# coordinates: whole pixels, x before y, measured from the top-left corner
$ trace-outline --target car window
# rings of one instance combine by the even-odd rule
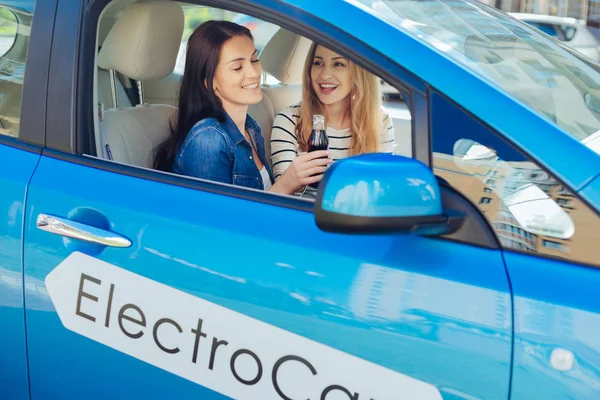
[[[403,0],[362,0],[368,3],[379,16],[410,35],[436,49],[527,105],[578,140],[582,140],[600,131],[600,111],[591,107],[584,97],[589,96],[600,100],[600,66],[585,57],[556,45],[552,39],[542,35],[538,31],[498,10],[474,0],[437,0],[425,1]]]
[[[257,50],[260,52],[280,28],[276,25],[245,14],[211,7],[190,5],[183,5],[185,24],[181,45],[178,54],[174,73],[182,75],[184,70],[187,41],[192,32],[203,22],[210,19],[227,20],[247,27],[252,32]],[[395,136],[395,154],[403,155],[408,157],[412,156],[411,121],[411,115],[405,100],[398,90],[382,80],[380,90],[385,99],[385,106],[392,120]],[[275,85],[280,82],[271,75],[263,71],[262,83],[268,85]]]
[[[21,99],[27,49],[29,44],[29,37],[33,6],[30,0],[20,2],[11,1],[9,7],[5,1],[0,0],[0,134],[14,137],[18,137],[20,123]]]
[[[215,178],[215,173],[191,171],[202,162],[186,164],[186,169],[180,168],[181,161],[167,160],[164,165],[155,163],[157,151],[171,133],[171,123],[176,118],[177,98],[184,69],[188,38],[198,26],[207,20],[226,20],[245,26],[253,33],[257,49],[262,50],[280,28],[247,15],[217,8],[177,3],[182,8],[184,17],[182,28],[179,10],[172,26],[162,26],[156,29],[161,35],[166,30],[178,33],[169,37],[168,48],[178,50],[175,73],[155,78],[149,71],[141,85],[143,101],[149,107],[133,107],[134,102],[128,102],[126,84],[135,89],[137,82],[127,76],[129,64],[123,65],[121,55],[136,56],[131,49],[137,42],[127,44],[127,51],[119,50],[123,42],[113,39],[133,24],[122,25],[118,22],[128,20],[122,16],[133,6],[127,1],[116,0],[100,20],[97,72],[96,79],[98,102],[102,105],[95,116],[98,122],[95,132],[96,155],[108,160],[146,168],[156,168],[162,171],[177,173],[192,179],[196,177],[252,188],[260,185],[262,177],[255,176],[254,161],[245,164],[237,163],[239,168],[247,168],[244,173],[236,172],[232,181],[227,174]],[[273,179],[277,180],[302,149],[294,134],[299,117],[297,105],[302,101],[302,75],[306,57],[313,42],[305,38],[293,43],[297,36],[279,35],[280,43],[273,45],[271,53],[260,52],[261,64],[269,65],[268,70],[282,79],[278,73],[285,69],[288,81],[284,84],[277,84],[276,77],[267,76],[263,83],[262,98],[257,104],[250,104],[248,112],[260,129],[264,142],[259,152],[265,156],[261,162],[271,167]],[[367,120],[373,124],[380,151],[412,156],[412,123],[408,92],[401,95],[398,90],[375,76],[365,76],[363,82],[376,84],[380,90],[373,98],[380,97],[382,101],[381,121]],[[352,155],[353,136],[349,127],[332,128],[329,132],[329,149],[334,160]],[[287,58],[280,56],[285,51],[294,55],[294,66],[282,65]],[[123,124],[124,118],[135,120],[140,127]],[[314,200],[307,191],[300,190],[292,193],[305,195],[306,200]],[[253,160],[253,156],[238,155],[238,159]],[[179,155],[184,153],[183,144],[178,144]],[[370,104],[374,107],[380,108],[374,99]],[[181,27],[183,40],[178,41]],[[362,119],[375,114],[365,113]],[[111,77],[110,69],[116,72]]]
[[[540,30],[548,35],[561,39],[554,25],[550,24],[536,22],[530,21],[524,21],[526,22],[530,25]]]
[[[185,62],[185,53],[188,39],[191,34],[202,22],[213,19],[231,21],[248,28],[252,33],[257,50],[260,52],[275,33],[279,30],[278,26],[244,14],[216,8],[201,6],[190,6],[183,7],[184,12],[185,24],[181,45],[180,47],[174,72],[181,75],[183,74]],[[278,83],[276,79],[269,75],[266,81],[271,84]]]
[[[600,218],[581,201],[576,194],[570,192],[558,181],[537,164],[529,160],[489,129],[442,96],[435,94],[431,96],[432,116],[432,146],[434,171],[478,206],[489,221],[504,248],[545,256],[557,257],[584,263],[599,265],[596,247],[596,233],[600,228]]]
[[[8,8],[2,7],[0,9],[0,56],[4,56],[12,47],[15,41],[17,33],[17,21],[15,15]]]
[[[555,24],[523,20],[530,25],[559,40],[567,42],[572,40],[577,30],[575,27],[567,25],[555,25]]]

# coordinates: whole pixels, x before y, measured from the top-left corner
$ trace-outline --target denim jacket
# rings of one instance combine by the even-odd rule
[[[221,123],[216,118],[207,118],[196,123],[188,133],[176,156],[172,169],[176,173],[193,177],[264,190],[262,178],[253,158],[251,146],[244,137],[230,117],[226,113],[226,120]],[[264,140],[259,125],[247,114],[245,125],[246,129],[254,140],[256,150],[262,162],[268,170],[272,182],[272,174],[265,156]]]

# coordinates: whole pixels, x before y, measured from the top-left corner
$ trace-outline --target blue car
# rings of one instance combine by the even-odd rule
[[[600,389],[600,66],[550,37],[500,11],[473,0],[385,0],[381,1],[301,0],[0,0],[0,399],[292,399],[329,400],[438,399],[599,399]],[[391,116],[408,115],[403,130],[396,129],[397,154],[364,154],[334,162],[321,182],[316,200],[281,195],[152,170],[152,150],[167,136],[181,75],[173,71],[190,8],[197,19],[209,7],[252,16],[278,26],[260,54],[264,70],[276,81],[263,86],[263,100],[249,111],[262,128],[267,144],[274,113],[300,100],[302,63],[313,40],[351,59],[400,91],[405,110],[387,104]]]

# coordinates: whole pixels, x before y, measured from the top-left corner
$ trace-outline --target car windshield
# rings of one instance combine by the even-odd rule
[[[379,17],[440,51],[524,103],[600,154],[600,66],[592,61],[501,11],[476,1],[448,0],[361,0],[360,3],[370,7]]]

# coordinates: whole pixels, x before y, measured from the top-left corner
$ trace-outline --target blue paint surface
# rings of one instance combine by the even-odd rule
[[[596,333],[600,327],[600,305],[597,294],[597,289],[600,284],[600,275],[597,269],[515,253],[506,252],[505,256],[514,294],[515,348],[512,393],[512,399],[528,399],[532,398],[559,399],[570,398],[591,399],[600,398],[600,342]],[[575,360],[567,371],[553,367],[553,352],[563,349],[571,352]]]
[[[340,161],[331,167],[323,196],[322,207],[325,211],[351,216],[366,217],[410,217],[437,216],[442,214],[442,206],[441,197],[437,181],[431,170],[419,161],[405,157],[385,154],[367,154]]]
[[[39,159],[39,155],[0,144],[0,305],[0,330],[2,331],[0,343],[0,397],[9,399],[22,400],[29,399],[29,390],[25,333],[22,256],[22,227],[26,189],[29,180]]]
[[[133,178],[44,157],[32,182],[26,220],[27,243],[25,257],[28,304],[27,317],[29,337],[32,390],[34,398],[49,390],[58,398],[105,398],[119,391],[136,390],[136,394],[150,398],[193,398],[221,398],[218,394],[125,355],[65,329],[56,314],[50,298],[41,291],[46,275],[74,250],[86,252],[85,247],[35,228],[38,213],[66,216],[78,209],[96,210],[108,220],[111,230],[134,241],[130,249],[107,249],[94,256],[135,273],[391,369],[434,384],[450,399],[458,394],[497,399],[508,397],[512,332],[510,294],[500,252],[412,235],[362,236],[323,233],[316,227],[312,213],[294,210]],[[65,374],[70,378],[64,385],[51,385]],[[109,380],[111,385],[97,386],[96,382]],[[469,251],[469,263],[464,262],[464,253]],[[60,181],[50,179],[60,174]]]

